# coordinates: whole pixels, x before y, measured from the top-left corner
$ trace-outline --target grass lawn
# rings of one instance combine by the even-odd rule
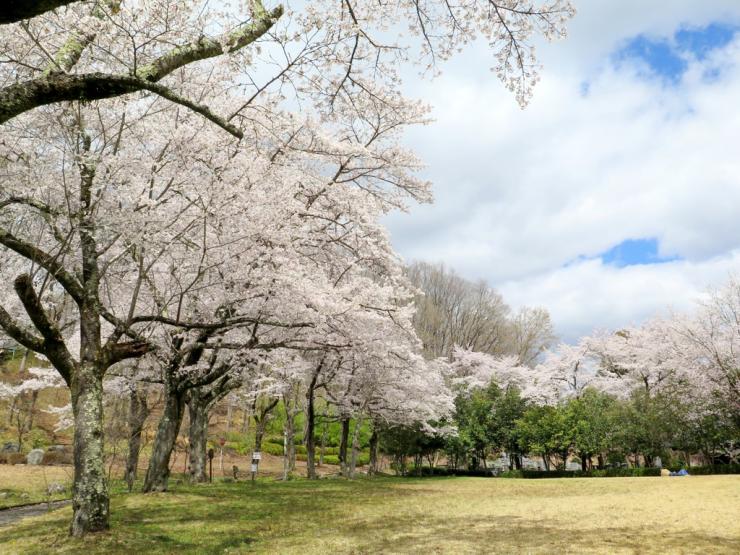
[[[112,531],[74,541],[65,534],[72,509],[66,508],[0,530],[0,553],[303,553],[460,553],[479,552],[574,553],[740,553],[740,476],[702,476],[683,478],[616,478],[528,480],[469,478],[337,480],[244,483],[195,486],[176,485],[170,493],[149,495],[116,493],[112,501]]]

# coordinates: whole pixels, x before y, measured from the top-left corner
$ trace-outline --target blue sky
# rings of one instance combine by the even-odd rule
[[[606,264],[610,264],[619,267],[623,267],[632,265],[655,264],[665,263],[680,260],[680,256],[662,256],[659,252],[659,241],[655,238],[650,238],[646,239],[628,239],[623,241],[600,255],[601,260]]]
[[[715,22],[701,27],[683,27],[677,30],[672,36],[662,37],[651,36],[643,34],[627,39],[626,44],[614,54],[613,58],[615,65],[627,60],[638,60],[645,63],[651,74],[664,79],[670,84],[675,85],[681,80],[689,65],[687,57],[692,56],[700,60],[705,59],[713,50],[725,47],[734,37],[738,29],[735,25]]]
[[[429,100],[436,123],[411,132],[406,140],[428,166],[423,175],[434,183],[435,205],[411,208],[411,213],[388,218],[394,244],[404,258],[445,262],[470,279],[484,279],[501,290],[509,305],[542,305],[550,311],[561,338],[571,341],[595,328],[613,328],[637,322],[665,309],[688,310],[709,286],[719,285],[740,268],[740,161],[735,148],[740,142],[740,112],[735,108],[740,91],[740,2],[733,0],[672,0],[670,10],[656,0],[574,0],[578,13],[564,42],[537,45],[544,68],[531,105],[523,112],[486,67],[491,65],[488,48],[480,43],[449,62],[434,82],[409,81],[410,94]]]

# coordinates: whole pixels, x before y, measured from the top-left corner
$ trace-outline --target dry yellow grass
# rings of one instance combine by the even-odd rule
[[[57,493],[50,497],[55,500],[71,496],[71,484],[74,472],[72,466],[43,466],[21,465],[0,465],[0,508],[35,502],[46,501],[50,498],[46,495],[47,486],[53,483],[61,484],[67,487],[67,491],[63,493]]]
[[[45,480],[49,482],[65,483],[71,481],[74,471],[71,466],[0,465],[0,490],[9,489],[28,491],[37,491],[45,489]]]
[[[358,480],[354,482],[338,480],[245,483],[174,487],[173,493],[153,495],[116,495],[112,502],[112,532],[76,541],[65,536],[70,508],[19,523],[12,530],[0,529],[0,553],[47,553],[50,545],[56,553],[293,553],[301,555],[335,553],[740,553],[740,476],[703,476],[683,478],[616,478],[527,480],[468,478]]]
[[[351,551],[359,545],[361,551],[404,553],[478,553],[482,552],[575,553],[740,553],[740,476],[708,476],[681,478],[632,478],[525,480],[461,479],[418,482],[398,485],[394,494],[382,502],[358,507],[319,538],[309,552]],[[271,544],[280,553],[306,553],[306,548],[285,537]]]

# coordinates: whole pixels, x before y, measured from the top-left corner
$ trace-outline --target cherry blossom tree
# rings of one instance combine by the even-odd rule
[[[47,357],[71,389],[75,426],[75,469],[72,535],[108,528],[108,496],[103,467],[102,379],[113,365],[154,352],[171,372],[198,375],[214,358],[214,340],[252,347],[259,338],[226,338],[223,334],[243,334],[251,326],[283,327],[316,322],[303,317],[332,314],[340,295],[332,281],[345,279],[326,268],[371,268],[389,249],[376,218],[385,211],[403,206],[407,199],[428,200],[428,186],[412,176],[419,162],[398,144],[399,129],[425,120],[424,108],[402,98],[398,90],[398,64],[414,57],[412,47],[380,40],[387,21],[407,21],[420,38],[422,59],[444,59],[476,33],[488,38],[496,56],[495,69],[524,104],[537,77],[529,39],[536,31],[550,38],[561,36],[572,9],[567,2],[476,2],[464,5],[399,1],[379,6],[372,2],[308,3],[300,13],[251,1],[248,10],[185,0],[38,2],[26,0],[4,13],[0,33],[0,120],[2,124],[0,216],[1,273],[14,292],[3,291],[0,327],[18,343]],[[304,292],[305,305],[290,304],[293,291]],[[349,266],[333,262],[338,252]],[[293,111],[298,104],[305,108],[300,118]],[[269,298],[270,311],[259,311]]]

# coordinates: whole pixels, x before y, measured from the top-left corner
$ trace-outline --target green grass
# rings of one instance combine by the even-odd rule
[[[684,478],[630,478],[527,480],[455,478],[293,481],[288,482],[224,483],[198,486],[174,485],[171,493],[151,495],[116,493],[112,501],[112,531],[76,540],[65,535],[71,512],[69,507],[0,530],[0,553],[301,553],[469,553],[473,552],[580,553],[740,553],[740,476],[705,476]]]

